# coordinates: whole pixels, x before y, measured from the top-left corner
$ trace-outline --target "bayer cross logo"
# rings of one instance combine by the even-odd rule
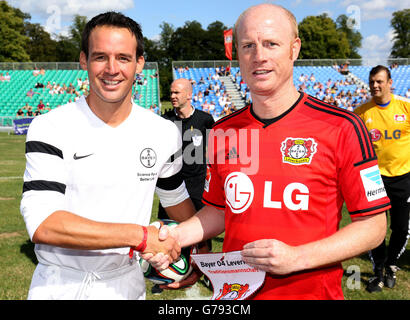
[[[298,159],[302,158],[307,154],[307,150],[305,146],[303,145],[293,145],[289,150],[289,152],[292,158]]]
[[[156,154],[154,150],[150,148],[147,148],[143,149],[140,155],[140,160],[144,167],[151,168],[154,166],[157,160],[157,158]]]

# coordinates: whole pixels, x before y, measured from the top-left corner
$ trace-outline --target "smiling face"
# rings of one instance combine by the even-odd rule
[[[250,8],[242,15],[237,23],[236,32],[237,53],[242,76],[249,87],[252,95],[259,95],[268,96],[273,94],[281,88],[286,87],[293,86],[293,62],[296,60],[300,50],[300,40],[296,35],[289,17],[282,8],[270,5],[261,5]]]
[[[103,104],[120,104],[126,101],[131,103],[132,86],[136,72],[141,72],[144,65],[144,59],[142,56],[137,58],[136,53],[137,41],[134,35],[128,29],[109,26],[97,26],[91,33],[89,39],[89,51],[88,59],[83,51],[80,55],[80,63],[83,69],[87,70],[90,84],[90,92],[87,99],[90,105],[97,106]]]

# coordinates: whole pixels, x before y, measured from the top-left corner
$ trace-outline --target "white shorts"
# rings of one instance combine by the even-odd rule
[[[133,263],[114,270],[102,272],[88,272],[65,268],[58,266],[50,266],[39,263],[34,272],[28,296],[28,300],[72,300],[76,299],[85,300],[145,300],[146,292],[144,277],[138,263],[133,260]]]

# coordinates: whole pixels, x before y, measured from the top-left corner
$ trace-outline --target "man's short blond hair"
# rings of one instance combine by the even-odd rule
[[[241,14],[238,18],[234,26],[234,40],[236,45],[238,44],[237,39],[237,26],[238,28],[240,22],[247,12],[252,9],[259,6],[269,6],[273,8],[281,9],[285,13],[288,18],[289,22],[290,22],[293,33],[295,39],[298,38],[298,25],[295,17],[294,14],[287,9],[282,6],[276,4],[272,4],[266,3],[265,4],[261,4],[252,6],[247,9],[243,12]]]

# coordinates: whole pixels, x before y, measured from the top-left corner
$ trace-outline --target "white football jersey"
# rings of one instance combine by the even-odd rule
[[[37,228],[49,215],[58,210],[65,210],[94,221],[148,225],[150,221],[154,192],[158,194],[164,206],[175,205],[189,197],[185,185],[179,172],[182,166],[181,139],[178,129],[172,122],[164,119],[145,109],[133,104],[131,113],[123,123],[114,128],[107,125],[92,112],[83,96],[76,102],[62,106],[34,119],[29,128],[26,145],[26,165],[21,210],[31,240]],[[129,248],[90,251],[67,249],[37,243],[35,250],[38,260],[45,264],[58,265],[83,270],[101,270],[113,269],[127,263]]]

